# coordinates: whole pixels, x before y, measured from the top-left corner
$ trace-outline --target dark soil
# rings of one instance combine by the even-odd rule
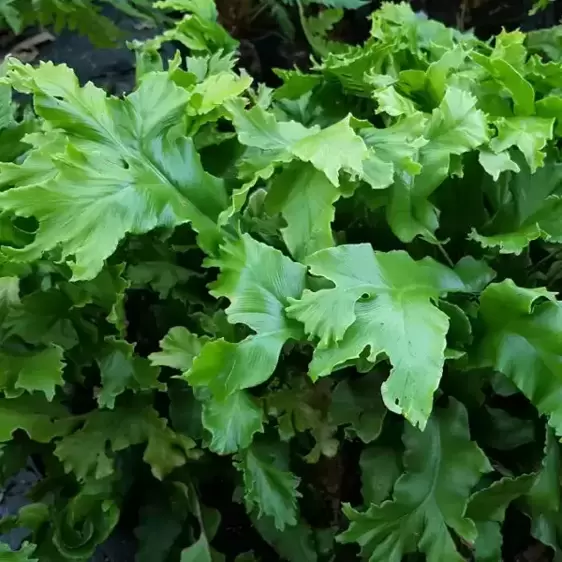
[[[257,0],[217,0],[222,22],[241,43],[241,64],[258,80],[275,86],[276,78],[272,68],[306,67],[309,59],[309,48],[296,22],[291,30],[281,29],[279,21],[266,11],[256,12]],[[562,0],[555,0],[546,11],[534,16],[527,15],[533,0],[412,0],[413,7],[449,25],[465,29],[473,29],[483,39],[497,33],[503,28],[528,30],[555,25],[562,17]],[[65,63],[74,68],[82,82],[91,81],[117,95],[132,90],[135,81],[134,56],[123,43],[111,49],[96,49],[87,39],[70,32],[63,33],[35,47],[29,58],[35,60],[50,60],[56,63]],[[267,561],[276,562],[276,555],[261,539],[252,527],[241,506],[232,503],[227,490],[224,494],[212,494],[216,499],[220,498],[223,505],[216,505],[223,515],[223,523],[217,537],[217,547],[223,551],[236,547],[236,551],[228,560],[234,559],[236,553],[255,548],[262,549]],[[510,514],[509,510],[505,530],[509,540],[504,553],[504,560],[514,562],[546,562],[551,559],[548,549],[529,540],[528,522]],[[325,470],[320,480],[326,490],[326,515],[338,511],[341,501],[352,501],[357,482],[353,475],[341,473],[342,465],[357,466],[356,459],[347,463],[336,459],[322,465]],[[30,487],[41,477],[32,465],[10,480],[0,495],[0,516],[16,512],[26,501],[25,496]],[[120,528],[98,552],[92,562],[134,562],[135,545],[132,528]],[[380,4],[377,0],[359,10],[348,14],[338,30],[338,36],[352,43],[360,43],[368,33],[367,15]],[[117,25],[127,32],[128,38],[145,39],[155,34],[157,30],[148,28],[120,13],[109,13]],[[40,30],[29,30],[23,38],[0,34],[0,56],[9,52],[23,39],[35,37]],[[22,533],[13,533],[0,539],[17,549],[23,537]],[[340,560],[348,560],[354,556],[344,552]],[[297,21],[294,13],[288,12],[293,22]],[[350,450],[351,457],[357,454]],[[169,54],[174,54],[171,46]]]

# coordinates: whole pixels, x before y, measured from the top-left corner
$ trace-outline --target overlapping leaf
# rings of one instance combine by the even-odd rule
[[[502,176],[501,183],[504,195],[502,199],[494,201],[496,214],[483,233],[472,233],[471,237],[485,247],[497,247],[503,253],[520,253],[531,241],[540,237],[555,242],[562,241],[562,226],[559,219],[560,210],[562,206],[562,165],[551,158],[534,174],[522,158],[514,157],[514,163],[518,168]]]
[[[471,489],[478,481],[481,475],[491,468],[485,455],[470,438],[467,413],[460,403],[452,401],[447,409],[435,411],[423,433],[408,425],[405,426],[403,438],[405,448],[404,461],[405,472],[396,482],[392,499],[378,505],[372,504],[365,513],[357,511],[350,506],[344,506],[344,512],[351,522],[349,529],[340,536],[341,542],[357,542],[361,546],[363,555],[371,562],[384,559],[390,562],[399,562],[404,555],[419,550],[426,555],[428,562],[447,560],[462,562],[464,558],[457,551],[451,530],[467,542],[472,543],[477,535],[475,524],[465,514]]]
[[[203,425],[211,434],[210,449],[219,454],[232,454],[251,445],[254,433],[263,431],[263,411],[253,398],[243,390],[232,393],[219,401],[212,393],[203,391],[196,394],[202,403],[201,421]],[[159,365],[171,367],[187,373],[192,367],[194,361],[201,352],[208,341],[206,337],[199,338],[184,328],[178,327],[172,329],[161,342],[162,351],[151,354],[150,359],[153,365]]]
[[[283,448],[279,447],[274,448],[258,443],[240,454],[237,466],[243,475],[245,490],[245,500],[249,510],[257,509],[258,516],[269,516],[273,518],[277,528],[282,531],[287,526],[296,525],[297,510],[296,501],[300,495],[297,489],[300,480],[287,470],[287,462],[283,455]]]
[[[134,404],[113,409],[93,411],[86,416],[82,427],[70,435],[63,438],[57,445],[55,455],[61,460],[67,472],[73,472],[79,480],[86,480],[90,478],[101,479],[114,473],[115,469],[114,462],[115,454],[132,446],[146,443],[143,459],[150,465],[155,477],[161,479],[175,468],[186,463],[186,457],[194,445],[192,440],[185,436],[175,433],[168,427],[165,419],[159,417],[157,412],[151,407]]]
[[[286,316],[285,310],[290,298],[298,298],[304,289],[306,268],[292,261],[276,249],[256,241],[248,235],[227,243],[221,248],[220,258],[207,262],[208,266],[220,267],[220,274],[217,280],[211,287],[211,293],[216,297],[227,297],[231,303],[226,312],[230,323],[244,323],[256,332],[237,344],[220,339],[206,343],[186,375],[187,381],[194,386],[207,386],[217,400],[222,400],[237,391],[255,386],[267,380],[273,372],[277,364],[281,350],[287,340],[302,338],[302,329],[298,323]]]
[[[318,252],[307,260],[313,274],[324,277],[334,283],[335,287],[314,292],[306,291],[301,299],[292,303],[288,310],[289,314],[303,323],[308,334],[320,339],[308,372],[313,379],[328,375],[336,368],[351,359],[359,358],[368,348],[368,358],[374,362],[381,353],[386,353],[393,366],[391,377],[382,385],[382,397],[387,408],[406,417],[410,422],[423,428],[431,412],[433,396],[441,378],[448,325],[448,317],[436,307],[434,302],[442,292],[463,290],[464,286],[459,277],[450,269],[430,259],[416,262],[405,252],[375,253],[369,244],[343,246]]]
[[[319,171],[309,164],[303,163],[293,163],[281,173],[275,177],[266,199],[266,206],[270,213],[280,212],[288,224],[282,231],[285,242],[291,253],[295,259],[302,260],[316,251],[333,246],[333,237],[331,226],[335,213],[334,204],[340,196],[338,189],[331,184],[326,175]]]
[[[559,398],[562,390],[560,383],[561,372],[560,351],[562,343],[562,308],[554,296],[545,289],[530,289],[518,287],[510,279],[500,283],[491,285],[482,292],[480,307],[480,316],[485,328],[475,352],[475,359],[483,365],[488,365],[507,376],[534,405],[540,413],[547,416],[550,424],[558,436],[562,436],[562,411]]]
[[[60,248],[63,258],[73,258],[71,266],[76,280],[94,278],[126,233],[143,233],[160,226],[170,226],[190,222],[198,233],[200,245],[210,251],[216,249],[218,242],[217,217],[227,204],[222,181],[204,172],[191,139],[172,134],[172,129],[184,116],[189,98],[188,92],[178,87],[162,73],[145,77],[139,89],[123,100],[111,98],[91,84],[81,88],[73,72],[66,67],[45,63],[36,69],[13,62],[9,72],[10,82],[20,91],[34,93],[37,112],[50,124],[66,133],[64,149],[48,155],[57,174],[45,183],[42,178],[33,179],[0,194],[0,207],[22,216],[34,216],[39,222],[35,240],[24,248],[3,248],[4,254],[15,260],[30,261],[55,248]],[[31,178],[35,171],[29,162]],[[26,170],[27,160],[21,165]]]
[[[480,146],[488,140],[487,120],[483,112],[476,108],[476,99],[469,93],[454,87],[448,87],[440,106],[433,111],[423,135],[429,141],[420,149],[419,156],[420,172],[416,177],[409,173],[402,173],[396,178],[388,208],[387,216],[390,226],[398,237],[405,242],[411,241],[414,237],[420,235],[431,238],[437,227],[437,213],[427,199],[449,174],[451,155],[461,155]]]
[[[6,396],[12,397],[19,395],[24,391],[31,392],[43,392],[48,400],[52,400],[55,394],[56,386],[61,387],[64,383],[62,374],[64,365],[62,349],[54,344],[44,349],[29,353],[13,354],[4,352],[0,353],[0,388]]]
[[[240,142],[248,146],[265,151],[263,157],[268,164],[288,162],[293,159],[309,162],[317,169],[325,174],[334,186],[340,186],[339,174],[342,170],[356,177],[363,178],[376,189],[388,186],[391,180],[388,175],[393,173],[391,164],[380,162],[374,152],[370,151],[360,137],[355,133],[350,125],[350,116],[324,129],[317,126],[307,128],[295,121],[277,121],[274,116],[258,106],[245,110],[241,100],[230,102],[227,106],[232,115]],[[369,172],[374,162],[386,172],[382,179]]]
[[[75,421],[71,418],[67,409],[57,402],[48,402],[44,396],[36,393],[31,395],[25,394],[15,398],[0,398],[0,442],[4,443],[10,441],[17,430],[24,430],[31,439],[40,443],[48,443],[56,437],[65,435],[75,426]]]
[[[478,531],[478,536],[474,546],[476,559],[483,562],[497,560],[501,555],[501,525],[504,521],[507,507],[515,500],[522,497],[530,491],[536,479],[536,474],[525,474],[515,477],[505,477],[494,482],[489,486],[478,491],[471,496],[466,515],[475,521]]]
[[[116,397],[128,389],[135,391],[166,388],[158,381],[159,369],[150,365],[148,360],[134,355],[134,347],[125,341],[108,338],[105,347],[100,353],[97,360],[99,365],[102,387],[97,398],[101,408],[114,408]]]

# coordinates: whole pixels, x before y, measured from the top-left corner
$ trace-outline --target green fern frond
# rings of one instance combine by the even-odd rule
[[[108,46],[114,43],[122,34],[119,28],[108,18],[102,14],[103,4],[108,4],[131,16],[144,19],[152,19],[152,5],[151,0],[0,0],[0,26],[9,27],[14,33],[18,34],[27,27],[35,25],[53,26],[57,33],[66,28],[76,31],[88,37],[97,46]]]

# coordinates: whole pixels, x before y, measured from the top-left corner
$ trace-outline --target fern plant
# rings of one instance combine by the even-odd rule
[[[14,33],[19,34],[26,28],[34,25],[53,26],[56,32],[60,32],[64,28],[75,30],[89,37],[96,46],[107,46],[115,42],[121,36],[121,31],[110,19],[102,14],[103,4],[109,4],[121,11],[137,18],[150,19],[154,18],[151,0],[0,0],[0,26],[10,28]]]

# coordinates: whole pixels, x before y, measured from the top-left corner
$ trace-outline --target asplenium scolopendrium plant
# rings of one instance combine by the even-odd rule
[[[371,36],[363,46],[341,48],[318,62],[310,72],[284,71],[280,89],[253,86],[249,77],[232,69],[232,55],[219,52],[172,61],[166,72],[155,62],[140,69],[138,89],[120,100],[90,85],[81,88],[71,69],[45,63],[36,68],[9,61],[6,80],[13,89],[34,95],[37,122],[15,123],[4,89],[0,175],[2,220],[0,430],[3,478],[12,474],[33,454],[45,477],[30,497],[33,503],[1,521],[0,528],[27,527],[31,535],[15,560],[87,560],[120,521],[136,520],[137,561],[273,560],[274,553],[291,562],[354,560],[358,543],[364,560],[397,562],[417,552],[431,562],[502,559],[502,541],[509,547],[513,521],[528,519],[531,535],[559,558],[562,312],[559,300],[562,174],[559,150],[562,62],[546,60],[539,41],[520,32],[501,33],[490,45],[416,16],[406,4],[385,4],[373,15]],[[221,34],[212,10],[187,26],[205,52]],[[252,540],[233,542],[233,526]]]

